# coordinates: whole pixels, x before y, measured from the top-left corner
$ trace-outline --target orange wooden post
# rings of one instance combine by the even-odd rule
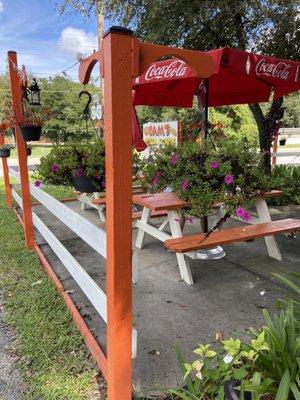
[[[131,117],[132,101],[132,31],[124,29],[111,28],[109,32],[103,38],[104,66],[104,94],[105,108],[104,121],[106,152],[106,201],[107,260],[106,264],[107,272],[107,308],[108,312],[107,327],[107,362],[108,400],[130,400],[132,395],[131,381],[132,373],[131,357],[132,339],[132,224],[131,220],[132,210],[132,125]]]
[[[26,145],[21,135],[17,121],[23,113],[22,100],[22,93],[21,80],[18,74],[17,65],[17,54],[13,51],[8,51],[8,58],[10,82],[12,98],[13,111],[15,122],[14,126],[15,128],[16,140],[18,152],[18,157],[20,173],[21,190],[22,194],[24,226],[25,236],[25,241],[27,248],[34,248],[34,238],[32,216],[30,197],[29,180],[28,176],[27,159]]]
[[[5,201],[7,206],[10,207],[11,207],[12,203],[12,196],[10,183],[8,167],[7,158],[2,158],[2,164],[4,181],[5,193]],[[2,145],[5,143],[4,134],[5,133],[0,133],[0,145]]]

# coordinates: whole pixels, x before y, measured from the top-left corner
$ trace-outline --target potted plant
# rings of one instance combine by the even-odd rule
[[[252,218],[245,208],[258,193],[272,189],[273,180],[264,173],[261,167],[261,156],[253,145],[243,139],[233,139],[227,138],[214,141],[210,140],[200,144],[193,142],[182,143],[178,147],[168,146],[158,148],[150,155],[150,159],[141,160],[141,166],[145,189],[151,192],[159,192],[170,188],[190,205],[184,212],[190,215],[197,217],[208,215],[213,211],[216,203],[223,202],[227,217],[234,213],[239,217],[247,221]]]
[[[25,141],[39,141],[41,136],[43,124],[53,116],[53,114],[51,110],[47,108],[43,107],[26,106],[23,113],[22,113],[21,117],[17,118],[17,124],[19,125],[22,136]]]
[[[285,146],[286,142],[286,138],[285,137],[281,137],[279,140],[280,147],[281,146]]]
[[[32,147],[31,146],[27,146],[26,148],[27,156],[31,156],[32,154]]]
[[[52,185],[74,186],[75,190],[85,193],[98,192],[103,190],[105,186],[105,162],[104,143],[102,139],[98,139],[93,142],[71,142],[64,145],[55,145],[49,154],[41,158],[41,162],[37,169],[37,178],[44,183]]]
[[[13,148],[15,147],[9,144],[5,144],[5,145],[0,146],[0,157],[2,158],[6,158],[10,157],[10,152],[12,148]]]

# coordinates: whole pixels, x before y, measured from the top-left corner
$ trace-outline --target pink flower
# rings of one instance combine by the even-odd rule
[[[55,164],[52,164],[51,168],[51,172],[57,173],[59,170],[60,169],[58,164],[54,163]]]
[[[194,220],[194,218],[190,216],[186,218],[186,221],[191,224],[193,224]]]
[[[188,189],[189,185],[188,181],[187,180],[183,180],[181,183],[181,189],[184,191]]]
[[[226,175],[224,179],[224,183],[228,185],[233,183],[234,181],[234,176],[232,175]]]
[[[82,169],[80,168],[79,168],[75,171],[75,175],[78,177],[85,175],[84,174]]]
[[[158,170],[156,174],[153,178],[152,181],[152,185],[157,185],[159,183],[161,172],[159,171]]]
[[[213,169],[215,169],[219,168],[219,163],[215,161],[213,161],[210,163],[210,167]]]
[[[106,181],[104,180],[103,179],[102,184],[103,188],[106,188]]]
[[[179,157],[178,155],[174,153],[171,157],[170,161],[172,165],[176,165],[178,161]]]
[[[42,186],[42,182],[38,180],[37,179],[34,183],[34,186],[40,188]]]
[[[242,207],[238,207],[235,212],[237,217],[242,219],[247,222],[249,222],[252,218],[251,214],[249,213],[248,212],[245,208]]]

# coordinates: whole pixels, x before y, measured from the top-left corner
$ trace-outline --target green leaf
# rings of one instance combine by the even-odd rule
[[[300,392],[296,384],[295,383],[291,383],[290,386],[290,388],[294,396],[295,400],[300,400]]]
[[[289,395],[290,387],[290,374],[288,370],[286,370],[283,375],[281,380],[279,386],[275,399],[276,400],[287,400]]]
[[[233,374],[233,378],[237,380],[241,380],[245,378],[248,374],[248,371],[247,370],[243,368],[239,368],[239,369],[234,370]]]

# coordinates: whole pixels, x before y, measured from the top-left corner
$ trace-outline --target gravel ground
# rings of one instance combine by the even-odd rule
[[[20,374],[16,366],[17,357],[10,349],[11,346],[14,339],[13,331],[5,324],[4,317],[4,312],[3,299],[0,292],[0,400],[21,400],[22,396],[22,383],[21,379]]]

